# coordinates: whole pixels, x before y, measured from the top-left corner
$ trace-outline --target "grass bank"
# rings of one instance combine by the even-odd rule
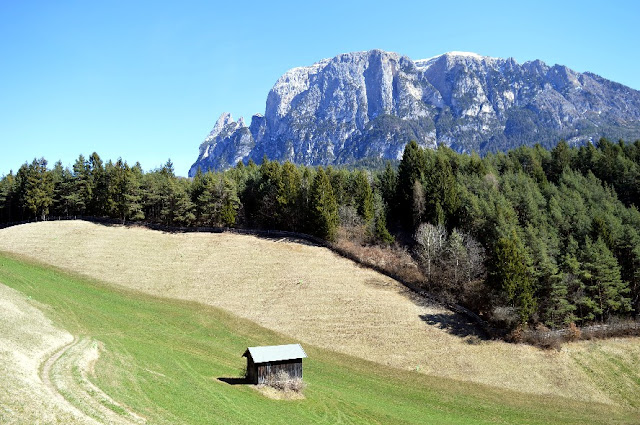
[[[583,350],[579,344],[566,345],[561,351],[543,351],[529,346],[475,338],[475,328],[467,326],[466,319],[442,307],[411,298],[400,284],[385,276],[362,267],[323,248],[280,240],[267,240],[245,235],[196,233],[170,234],[136,227],[106,226],[80,221],[31,223],[0,230],[0,250],[19,254],[111,285],[161,297],[196,302],[219,308],[300,342],[404,370],[532,394],[570,398],[581,401],[625,405],[626,398],[603,389],[584,368],[577,364],[571,352]],[[629,340],[626,349],[640,355],[640,339]],[[631,395],[640,393],[640,385],[626,389]]]
[[[555,397],[537,396],[399,370],[311,346],[304,346],[310,356],[305,362],[306,399],[293,401],[270,400],[247,386],[226,384],[217,378],[238,376],[244,360],[240,356],[246,346],[294,342],[288,338],[212,307],[190,302],[168,300],[113,287],[8,254],[0,254],[0,282],[21,292],[39,303],[56,324],[75,335],[99,341],[103,348],[94,369],[93,381],[113,399],[147,419],[148,423],[369,423],[495,424],[505,423],[552,424],[638,423],[637,411]]]

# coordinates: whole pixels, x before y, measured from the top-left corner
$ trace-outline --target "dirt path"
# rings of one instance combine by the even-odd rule
[[[92,418],[93,423],[113,424],[117,425],[142,424],[146,421],[123,405],[115,401],[90,381],[89,375],[93,374],[93,367],[99,356],[99,343],[83,337],[75,339],[57,351],[43,363],[40,374],[43,382],[58,399],[65,402],[74,401],[72,406],[79,414]]]
[[[0,423],[8,425],[34,423],[81,425],[97,423],[52,390],[41,380],[39,374],[40,366],[72,344],[74,339],[70,334],[56,327],[44,315],[39,307],[22,294],[0,283]]]
[[[76,338],[55,326],[41,311],[47,307],[39,305],[22,294],[0,283],[0,423],[4,425],[40,423],[74,425],[119,424],[142,424],[145,420],[112,399],[90,381],[93,367],[99,356],[100,344],[87,338]]]
[[[98,424],[98,422],[94,420],[66,400],[58,390],[51,380],[51,370],[54,364],[72,347],[78,342],[75,337],[71,342],[61,347],[42,363],[39,374],[42,381],[54,398],[57,404],[62,405],[66,405],[67,409],[71,411],[76,415],[83,418],[93,424]]]

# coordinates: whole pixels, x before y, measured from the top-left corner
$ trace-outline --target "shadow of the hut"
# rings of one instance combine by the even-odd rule
[[[245,385],[250,383],[248,379],[245,377],[218,377],[217,380],[225,383],[231,385]]]

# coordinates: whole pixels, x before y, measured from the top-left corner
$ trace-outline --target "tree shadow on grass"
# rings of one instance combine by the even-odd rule
[[[245,377],[218,377],[217,380],[225,383],[231,385],[245,385],[250,384],[249,380]]]
[[[453,335],[463,338],[467,338],[467,343],[472,344],[476,343],[482,340],[487,340],[491,338],[483,331],[471,320],[465,320],[464,316],[457,314],[423,314],[418,317],[429,325],[435,326]]]

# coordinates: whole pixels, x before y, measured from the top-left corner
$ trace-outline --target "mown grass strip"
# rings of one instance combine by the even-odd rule
[[[305,362],[306,399],[297,401],[269,400],[248,386],[224,384],[218,377],[237,377],[244,362],[240,355],[247,346],[294,342],[283,336],[217,309],[194,303],[174,301],[121,290],[21,258],[0,253],[0,282],[22,292],[50,308],[48,314],[61,326],[76,335],[85,335],[104,344],[104,349],[95,368],[95,383],[115,400],[148,419],[149,423],[187,423],[191,424],[232,423],[334,423],[505,424],[516,423],[539,424],[594,424],[639,423],[637,412],[613,407],[557,398],[536,396],[398,370],[306,345],[309,358]]]

